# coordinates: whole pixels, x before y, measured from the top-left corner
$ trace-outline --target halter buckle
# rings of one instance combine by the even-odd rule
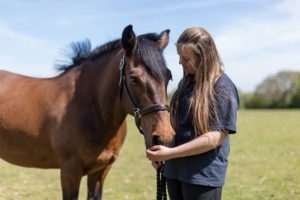
[[[140,119],[142,116],[140,112],[140,109],[138,108],[134,108],[134,114],[135,118]]]

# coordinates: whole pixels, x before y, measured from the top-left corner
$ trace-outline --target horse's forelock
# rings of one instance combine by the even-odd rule
[[[159,38],[157,35],[153,34],[148,34],[144,35],[141,35],[144,37],[138,36],[140,37],[137,50],[140,60],[143,62],[151,76],[153,76],[156,80],[168,82],[171,78],[171,74],[166,65],[165,59],[164,59],[162,50],[159,47],[157,41],[158,43]]]

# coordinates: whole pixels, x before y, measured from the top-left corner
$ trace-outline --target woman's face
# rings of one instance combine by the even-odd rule
[[[194,52],[192,48],[184,48],[180,46],[177,46],[177,52],[179,56],[179,65],[180,63],[183,67],[184,72],[187,74],[195,74],[197,69],[199,66],[199,58]]]

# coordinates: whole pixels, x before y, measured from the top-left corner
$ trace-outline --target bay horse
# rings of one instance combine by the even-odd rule
[[[125,119],[128,114],[135,116],[137,126],[144,135],[146,149],[155,144],[171,145],[174,137],[174,132],[171,126],[166,101],[166,91],[168,82],[171,78],[171,73],[166,66],[163,54],[163,50],[169,42],[169,29],[157,34],[152,33],[136,36],[131,25],[124,28],[121,39],[109,42],[93,50],[92,51],[87,43],[73,44],[73,53],[72,64],[60,68],[61,72],[58,76],[50,78],[34,78],[20,75],[6,71],[0,71],[0,157],[7,162],[24,167],[47,168],[60,168],[62,195],[64,200],[78,199],[81,178],[87,174],[88,195],[87,199],[101,199],[103,183],[113,163],[116,159],[126,135],[126,123]]]

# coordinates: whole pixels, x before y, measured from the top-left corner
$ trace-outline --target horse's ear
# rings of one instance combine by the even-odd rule
[[[132,25],[128,25],[128,26],[124,28],[122,35],[122,45],[126,53],[126,55],[129,55],[134,52],[135,49],[137,44],[137,39],[135,34],[132,28],[133,28]]]
[[[163,49],[168,45],[169,41],[169,36],[170,30],[168,29],[166,30],[162,32],[161,32],[159,36],[160,36],[159,45],[160,49]]]

